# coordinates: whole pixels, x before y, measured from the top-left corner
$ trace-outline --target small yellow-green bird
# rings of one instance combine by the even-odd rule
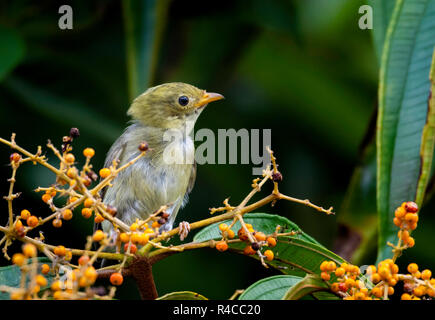
[[[186,204],[189,194],[193,187],[196,176],[196,165],[194,159],[195,150],[192,135],[193,127],[200,114],[208,103],[225,98],[221,94],[207,92],[185,83],[176,82],[159,85],[148,89],[134,100],[128,111],[133,120],[132,123],[116,141],[108,152],[105,162],[105,167],[110,167],[114,160],[119,161],[120,167],[139,155],[138,147],[143,141],[147,142],[150,150],[145,156],[118,174],[103,196],[103,202],[117,209],[117,217],[129,225],[139,219],[143,220],[163,206],[169,206],[165,211],[169,215],[161,228],[162,232],[171,230],[179,209]],[[105,232],[112,232],[112,225],[107,221],[103,221],[102,227]]]

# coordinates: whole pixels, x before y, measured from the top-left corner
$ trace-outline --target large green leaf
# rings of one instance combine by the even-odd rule
[[[2,44],[0,47],[0,81],[16,66],[17,66],[24,56],[25,46],[24,42],[20,36],[14,31],[10,29],[7,29],[0,25],[0,43]]]
[[[329,290],[327,284],[317,276],[313,275],[306,275],[303,279],[296,284],[289,288],[289,289],[285,294],[282,299],[285,300],[299,300],[304,297],[310,294],[321,291],[325,291]]]
[[[370,0],[369,3],[373,9],[373,34],[374,44],[377,56],[379,61],[381,60],[383,47],[388,26],[395,6],[396,0]]]
[[[262,279],[254,283],[250,286],[240,295],[239,300],[280,300],[288,290],[291,287],[303,279],[300,277],[289,275],[278,275]]]
[[[150,0],[144,1],[126,0],[122,2],[123,6],[126,43],[127,67],[130,99],[134,99],[152,84],[160,47],[162,34],[164,29],[169,2],[169,0]]]
[[[290,231],[295,231],[299,233],[294,237],[314,243],[319,244],[316,240],[302,231],[297,225],[286,218],[278,215],[274,215],[263,213],[249,213],[244,215],[244,221],[254,226],[255,230],[260,231],[266,234],[271,234],[275,232],[277,224],[284,228],[279,231],[284,232],[283,230]],[[213,239],[219,239],[221,236],[218,226],[220,223],[216,223],[200,230],[195,236],[193,240],[195,242],[201,242]],[[240,229],[241,225],[239,221],[233,225],[232,230],[236,233]],[[220,222],[229,224],[232,222],[228,220],[228,221]]]
[[[22,274],[19,266],[14,265],[3,267],[0,268],[0,285],[4,285],[10,287],[20,287],[21,277]],[[5,300],[10,299],[9,293],[5,292],[0,292],[0,300]],[[38,264],[39,266],[45,263],[52,263],[48,258],[38,258]],[[46,277],[49,285],[53,278],[53,274],[49,273]],[[40,288],[43,290],[46,288]]]
[[[174,292],[166,294],[156,299],[157,300],[208,300],[208,299],[201,295],[197,293],[189,291],[182,291],[178,292]]]
[[[293,236],[286,236],[278,237],[277,245],[272,249],[274,253],[275,257],[272,261],[265,261],[271,266],[286,274],[299,276],[303,276],[307,273],[314,274],[320,274],[320,264],[325,260],[331,260],[339,264],[345,261],[343,259],[325,248],[311,237],[301,231],[299,227],[284,217],[262,213],[251,213],[244,215],[245,222],[252,224],[255,230],[270,234],[274,232],[277,225],[285,227],[285,231],[299,231],[301,232]],[[207,227],[200,231],[194,238],[194,242],[201,242],[213,239],[220,239],[218,224],[214,224]],[[242,253],[246,243],[230,243],[230,249],[238,253]],[[233,228],[235,232],[241,227],[237,222]],[[253,255],[254,259],[259,259],[257,255]]]
[[[396,5],[387,32],[381,63],[379,93],[379,107],[377,141],[377,160],[378,164],[377,183],[377,205],[379,216],[378,260],[393,256],[391,248],[386,245],[387,241],[396,242],[397,229],[392,222],[395,208],[405,201],[416,199],[417,187],[420,176],[421,164],[420,152],[423,128],[427,119],[428,107],[427,103],[430,89],[429,73],[433,49],[435,45],[435,0],[397,0]]]

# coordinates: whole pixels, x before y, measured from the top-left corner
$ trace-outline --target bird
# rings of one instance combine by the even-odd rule
[[[178,212],[188,201],[188,195],[192,191],[196,178],[196,163],[194,159],[195,150],[193,138],[193,131],[195,123],[201,113],[210,102],[224,99],[223,95],[199,89],[192,85],[180,82],[172,82],[158,85],[150,88],[134,99],[127,113],[132,119],[129,125],[108,151],[104,164],[106,168],[110,167],[115,161],[119,167],[129,162],[140,154],[139,146],[144,140],[148,145],[148,150],[145,155],[119,173],[113,180],[110,186],[103,191],[102,200],[105,205],[116,208],[116,217],[128,225],[138,220],[144,220],[165,205],[166,222],[160,227],[159,231],[171,231]],[[103,231],[114,236],[113,224],[106,220],[101,223]]]

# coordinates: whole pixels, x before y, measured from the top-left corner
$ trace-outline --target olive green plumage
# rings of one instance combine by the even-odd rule
[[[195,87],[184,83],[167,83],[149,89],[133,101],[128,113],[133,119],[132,123],[116,141],[108,152],[105,163],[105,167],[109,167],[115,160],[119,161],[119,167],[139,155],[138,145],[144,141],[148,142],[150,149],[145,156],[132,165],[120,172],[113,182],[111,187],[106,189],[103,198],[103,202],[116,208],[118,218],[131,225],[136,219],[144,219],[164,205],[168,205],[167,213],[171,214],[163,229],[170,230],[180,207],[186,202],[188,193],[192,190],[196,175],[196,166],[194,162],[194,144],[191,135],[193,126],[202,110],[209,102],[222,99],[221,95],[206,92]],[[166,157],[167,153],[184,154],[183,161],[177,158],[176,163],[168,162]],[[102,229],[108,233],[111,229],[111,224],[104,220]],[[174,131],[180,139],[172,140],[168,139]]]

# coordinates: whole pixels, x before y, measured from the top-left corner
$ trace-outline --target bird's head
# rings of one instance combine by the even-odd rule
[[[128,115],[148,126],[163,128],[181,128],[189,121],[195,122],[200,113],[208,103],[225,98],[221,95],[216,93],[210,93],[185,83],[176,82],[174,83],[167,83],[150,88],[134,100],[128,111]]]

